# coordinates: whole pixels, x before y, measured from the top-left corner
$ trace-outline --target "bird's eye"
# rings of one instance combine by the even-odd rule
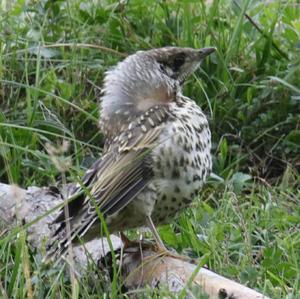
[[[159,63],[160,70],[164,73],[166,74],[167,72],[166,71],[166,67],[163,63]]]
[[[185,61],[185,57],[184,53],[179,53],[179,54],[175,56],[173,63],[173,69],[175,72],[179,70],[179,68],[183,65]]]

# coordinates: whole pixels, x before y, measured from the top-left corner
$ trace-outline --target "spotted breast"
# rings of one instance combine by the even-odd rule
[[[207,119],[195,102],[187,98],[181,97],[180,101],[171,105],[171,110],[175,121],[168,124],[160,138],[161,144],[153,153],[155,176],[156,178],[154,182],[157,192],[157,199],[153,211],[153,221],[156,223],[165,223],[170,221],[176,213],[190,204],[202,187],[211,170],[211,157],[210,153],[211,147],[211,134],[208,125]]]
[[[211,134],[209,128],[207,119],[198,105],[190,99],[180,95],[177,100],[167,106],[163,111],[161,126],[163,127],[158,139],[153,148],[149,149],[150,153],[148,161],[153,172],[152,179],[146,187],[131,203],[118,213],[107,219],[109,228],[113,231],[137,227],[145,225],[145,216],[150,214],[155,224],[162,224],[170,222],[176,215],[180,211],[190,205],[205,181],[211,170]],[[151,124],[155,127],[157,120],[157,115],[148,111],[140,117],[137,126],[139,126],[142,133],[146,133]],[[161,108],[158,113],[162,113]]]

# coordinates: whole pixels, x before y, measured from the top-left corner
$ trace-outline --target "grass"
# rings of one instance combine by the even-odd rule
[[[300,209],[299,177],[300,135],[300,79],[300,7],[296,0],[284,1],[148,1],[137,0],[125,2],[103,1],[31,1],[18,0],[0,2],[0,29],[0,181],[23,186],[59,184],[62,179],[45,147],[46,142],[55,146],[68,139],[71,147],[59,157],[73,161],[65,176],[69,182],[74,182],[94,160],[101,156],[102,136],[97,127],[98,107],[95,91],[101,86],[104,72],[128,53],[141,49],[171,45],[198,47],[215,46],[219,50],[203,63],[203,68],[187,81],[184,92],[198,103],[208,115],[213,136],[214,175],[195,201],[193,208],[186,211],[172,224],[160,228],[161,236],[166,243],[180,252],[196,257],[205,256],[205,263],[216,272],[263,292],[273,298],[300,298]],[[11,298],[49,298],[69,298],[72,292],[70,280],[61,268],[43,269],[39,255],[35,255],[26,240],[26,230],[16,237],[0,239],[0,291]],[[96,268],[91,266],[92,271],[79,279],[75,298],[102,298],[121,293],[119,287],[95,278]],[[168,290],[161,290],[154,297],[165,296]],[[151,290],[144,290],[144,296],[151,296]]]

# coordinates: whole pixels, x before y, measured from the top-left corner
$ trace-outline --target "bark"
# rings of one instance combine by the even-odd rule
[[[139,245],[122,249],[122,242],[120,238],[113,235],[110,238],[115,252],[122,252],[122,273],[125,285],[129,292],[145,286],[156,288],[168,287],[171,291],[177,295],[181,293],[186,298],[195,298],[195,289],[198,288],[210,298],[253,299],[263,298],[267,299],[268,297],[238,283],[221,276],[208,269],[199,267],[195,261],[170,255],[166,256],[161,256],[150,246],[141,249]],[[47,187],[43,188],[31,187],[25,190],[13,185],[0,184],[0,219],[2,230],[9,230],[17,225],[32,223],[27,230],[28,239],[34,248],[39,249],[39,245],[44,241],[45,237],[50,236],[52,228],[50,224],[58,213],[58,209],[49,214],[46,213],[63,202],[60,194],[55,188]],[[87,264],[86,249],[97,264],[109,255],[110,249],[107,240],[104,238],[94,240],[86,244],[84,249],[82,245],[74,248],[74,259],[78,266],[79,272],[86,270]],[[35,220],[42,215],[45,215],[37,221]]]

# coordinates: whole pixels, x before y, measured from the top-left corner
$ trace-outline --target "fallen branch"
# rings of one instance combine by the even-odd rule
[[[194,298],[190,289],[197,287],[210,298],[253,299],[269,298],[238,283],[223,277],[207,269],[198,267],[193,261],[189,262],[186,260],[170,256],[161,256],[150,247],[145,249],[141,250],[139,246],[128,248],[123,252],[121,239],[113,235],[110,238],[114,249],[117,251],[122,251],[122,271],[124,278],[125,287],[129,290],[135,290],[141,287],[149,286],[155,288],[166,286],[176,294],[182,294],[186,298]],[[0,221],[5,224],[5,228],[8,229],[20,224],[24,225],[32,223],[28,228],[28,239],[34,247],[38,249],[41,242],[45,237],[51,235],[51,228],[50,224],[57,214],[57,210],[49,214],[46,213],[63,202],[60,193],[53,188],[45,188],[31,187],[25,190],[13,185],[0,184]],[[84,249],[82,245],[74,248],[74,255],[76,263],[78,263],[80,271],[85,271],[88,261],[85,252],[87,250],[93,259],[97,262],[102,259],[110,251],[108,243],[105,239],[99,239],[86,243]],[[43,214],[44,216],[37,222],[34,221]]]

